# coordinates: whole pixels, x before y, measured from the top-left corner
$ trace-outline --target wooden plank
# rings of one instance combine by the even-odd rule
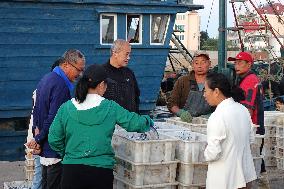
[[[0,25],[6,27],[0,27],[0,32],[15,33],[13,32],[26,33],[72,33],[91,34],[95,34],[98,32],[97,23],[94,21],[89,21],[61,20],[34,20],[18,19],[14,20],[10,19],[0,19]]]
[[[0,35],[0,45],[28,45],[55,44],[59,44],[63,45],[70,44],[88,45],[93,45],[96,41],[95,39],[99,38],[99,33],[91,33],[87,35],[79,33],[32,33],[34,34],[29,33],[25,33],[5,32],[1,32]]]

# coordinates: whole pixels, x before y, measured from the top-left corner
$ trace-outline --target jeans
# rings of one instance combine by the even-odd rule
[[[33,155],[34,159],[35,171],[34,175],[31,189],[41,189],[42,187],[42,165],[40,163],[40,156],[36,155]]]

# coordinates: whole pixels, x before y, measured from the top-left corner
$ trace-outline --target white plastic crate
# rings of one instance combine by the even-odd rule
[[[282,126],[277,125],[276,128],[276,137],[284,137],[284,127]]]
[[[272,146],[276,146],[277,145],[276,138],[277,137],[265,137],[264,140],[264,145],[268,147]]]
[[[283,170],[284,170],[284,157],[276,157],[277,167],[278,169]]]
[[[176,189],[205,189],[205,184],[204,186],[192,185],[186,185],[182,183],[179,183],[178,188]]]
[[[132,133],[121,130],[113,135],[112,141],[112,145],[116,155],[128,160],[138,163],[162,162],[166,162],[175,160],[175,147],[178,140],[168,137],[164,135],[160,134],[159,140],[135,140],[141,133]]]
[[[262,144],[262,139],[263,141],[265,137],[266,136],[257,134],[255,135],[255,139],[254,143],[260,145]]]
[[[253,160],[254,164],[257,177],[258,179],[260,176],[261,170],[261,166],[263,157],[262,156],[260,157],[253,157]]]
[[[140,186],[147,185],[162,184],[169,183],[173,183],[175,182],[176,174],[176,170],[178,161],[165,162],[155,163],[135,163],[128,160],[124,159],[121,157],[117,157],[117,161],[115,166],[114,171],[118,178],[122,179],[129,183],[133,185]]]
[[[34,169],[27,169],[27,167],[25,167],[25,176],[26,180],[31,181],[33,180],[34,174]]]
[[[206,147],[207,144],[206,139],[206,135],[189,131],[172,131],[170,132],[164,132],[167,136],[173,137],[179,140],[177,144],[175,154],[176,152],[176,158],[181,161],[187,163],[200,163],[205,162],[204,151]]]
[[[178,164],[177,177],[177,181],[184,184],[185,185],[197,185],[202,186],[206,184],[206,179],[207,175],[208,165],[204,163],[205,164],[193,164],[181,162],[179,163]]]
[[[201,134],[206,134],[207,132],[207,124],[205,123],[196,123],[199,121],[197,121],[193,123],[189,123],[181,121],[180,118],[170,118],[165,120],[168,121],[166,122],[176,125],[181,126],[187,128],[192,131],[194,132],[203,133]],[[202,122],[201,120],[200,122]]]
[[[276,125],[265,125],[265,136],[268,137],[276,137]]]
[[[262,153],[265,157],[267,156],[271,157],[272,155],[274,157],[276,155],[275,146],[268,146],[264,145]]]
[[[155,123],[154,127],[158,130],[183,130],[187,128],[184,128],[184,127],[173,124],[166,122],[155,122]]]
[[[277,162],[275,156],[264,156],[265,166],[268,167],[272,167],[277,166]]]
[[[284,137],[277,137],[276,139],[276,143],[278,147],[280,147],[284,148]]]
[[[178,183],[176,181],[175,183],[163,184],[150,185],[136,186],[131,184],[115,176],[113,183],[113,189],[176,189]]]
[[[13,181],[11,182],[4,182],[4,189],[30,189],[32,185],[32,182],[30,181]]]
[[[252,156],[255,157],[259,157],[261,155],[260,150],[260,145],[258,144],[252,143],[254,144],[250,144],[251,152]]]
[[[277,158],[281,158],[284,157],[284,151],[283,147],[281,148],[282,147],[277,147],[275,148],[276,152],[276,156]]]

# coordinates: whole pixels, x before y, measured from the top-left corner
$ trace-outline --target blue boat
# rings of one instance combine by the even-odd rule
[[[136,75],[141,92],[140,101],[140,111],[149,112],[155,108],[161,82],[170,46],[169,45],[175,20],[176,13],[182,13],[187,11],[201,9],[203,5],[194,5],[191,0],[85,0],[1,0],[0,5],[0,88],[0,121],[4,119],[29,117],[32,106],[32,92],[43,75],[50,71],[50,65],[68,49],[75,48],[83,52],[86,57],[87,64],[101,64],[106,62],[110,55],[110,45],[116,39],[127,39],[132,45],[132,53],[129,65]],[[0,147],[1,151],[0,159],[9,159],[13,153],[10,149],[15,149],[19,152],[16,145],[9,146],[10,151],[5,150],[6,141],[2,140]],[[18,144],[23,148],[24,138],[22,133],[16,133]],[[11,137],[11,133],[2,132],[0,137],[8,142]]]

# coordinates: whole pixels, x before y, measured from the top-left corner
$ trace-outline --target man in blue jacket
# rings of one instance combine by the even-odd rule
[[[71,94],[74,88],[73,83],[82,73],[85,67],[85,57],[79,50],[71,49],[64,53],[63,57],[63,61],[49,73],[44,76],[40,81],[37,86],[36,101],[34,108],[33,115],[34,116],[33,120],[34,124],[33,127],[33,131],[38,128],[39,132],[32,141],[28,143],[28,146],[33,149],[41,149],[40,155],[41,157],[40,161],[43,166],[42,173],[42,182],[43,189],[55,189],[60,188],[61,176],[62,169],[60,161],[61,161],[60,156],[54,151],[50,147],[48,143],[48,138],[49,128],[60,106],[65,102],[71,99]]]

